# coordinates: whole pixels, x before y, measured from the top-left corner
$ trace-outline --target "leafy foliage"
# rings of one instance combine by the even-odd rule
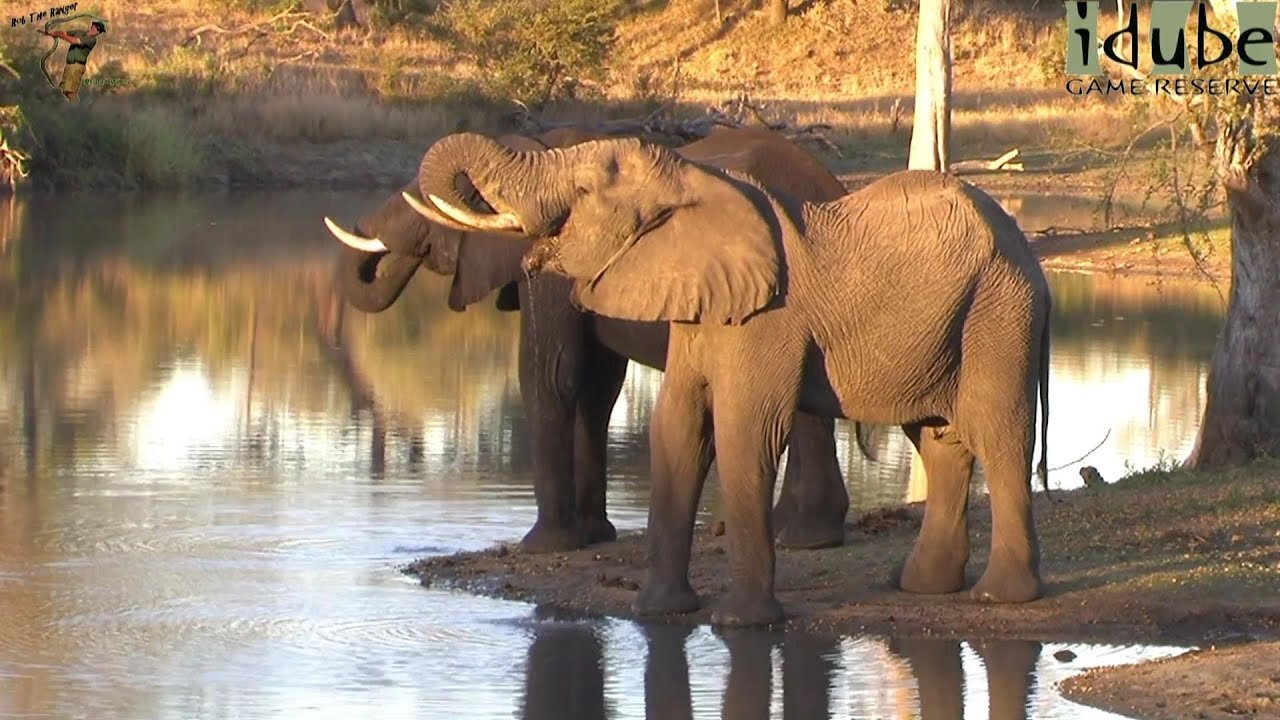
[[[0,51],[15,72],[0,71],[0,96],[8,107],[0,119],[0,130],[11,147],[21,154],[24,170],[50,187],[116,186],[121,187],[171,187],[185,184],[199,171],[204,157],[203,138],[189,132],[189,121],[144,105],[131,106],[127,113],[108,114],[94,109],[94,95],[112,91],[104,85],[86,92],[77,103],[68,103],[59,92],[50,87],[38,64],[46,49],[37,43],[35,33],[6,36]],[[97,73],[128,81],[119,63],[106,63]]]
[[[606,58],[615,41],[615,30],[624,3],[618,0],[455,0],[447,7],[442,19],[447,38],[455,50],[475,63],[492,84],[494,90],[529,105],[540,106],[552,100],[576,96],[586,83],[602,80],[606,69]]]

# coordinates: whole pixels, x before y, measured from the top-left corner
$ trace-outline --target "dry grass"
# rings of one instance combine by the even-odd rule
[[[307,26],[277,24],[267,36],[205,32],[200,42],[181,46],[193,29],[212,23],[231,29],[262,23],[268,17],[227,6],[226,0],[102,0],[84,9],[110,19],[112,28],[90,63],[89,76],[124,78],[124,87],[86,89],[90,113],[111,120],[139,111],[153,114],[133,126],[158,128],[165,123],[214,147],[193,149],[179,167],[203,163],[206,175],[226,176],[222,148],[234,144],[321,144],[377,140],[399,142],[412,152],[441,135],[463,129],[494,132],[504,129],[504,115],[518,108],[503,98],[491,97],[475,67],[450,53],[444,42],[410,26],[339,32],[318,17]],[[905,158],[911,123],[915,13],[887,9],[888,3],[823,0],[801,3],[782,31],[771,29],[747,0],[724,0],[725,24],[717,27],[710,1],[673,0],[652,10],[636,10],[620,27],[609,80],[590,97],[549,109],[556,118],[584,120],[636,112],[637,107],[678,97],[677,114],[693,115],[740,92],[769,104],[768,115],[800,124],[823,123],[832,126],[831,138],[848,153],[837,169],[899,167]],[[1061,88],[1061,19],[1058,8],[1031,10],[1029,4],[985,0],[956,15],[954,152],[960,160],[1020,147],[1024,153],[1050,148],[1124,145],[1135,124],[1124,103],[1067,97]]]

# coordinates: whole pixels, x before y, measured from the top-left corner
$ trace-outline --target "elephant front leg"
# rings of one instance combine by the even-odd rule
[[[563,293],[552,292],[540,275],[532,281],[543,285],[530,301],[527,281],[521,284],[520,388],[531,439],[537,519],[520,544],[523,550],[535,553],[568,551],[585,546],[586,538],[576,519],[576,505],[574,433],[583,361],[583,318],[572,309]]]
[[[628,360],[599,343],[594,337],[588,336],[585,340],[587,368],[577,402],[574,435],[574,468],[576,520],[587,544],[616,540],[617,534],[614,525],[609,521],[606,508],[608,423],[625,378]]]
[[[774,528],[781,547],[810,549],[841,546],[845,540],[845,521],[849,505],[849,496],[839,464],[834,437],[834,419],[797,412],[788,443],[788,460],[779,501],[773,511]]]
[[[735,390],[727,390],[724,397],[715,393],[714,427],[722,498],[726,510],[732,583],[729,593],[718,604],[711,617],[712,623],[719,626],[765,625],[783,620],[783,608],[774,595],[775,558],[772,527],[771,504],[778,463],[794,415],[794,405],[783,402],[759,402],[751,398],[733,397]]]
[[[699,608],[699,599],[689,583],[688,574],[697,504],[714,454],[711,442],[711,419],[706,402],[705,383],[685,367],[675,367],[669,362],[656,401],[650,425],[651,493],[647,535],[649,546],[649,577],[632,605],[636,613],[642,615],[658,615],[690,612]]]

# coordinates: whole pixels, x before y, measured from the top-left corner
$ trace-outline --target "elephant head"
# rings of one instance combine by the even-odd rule
[[[625,320],[741,323],[785,292],[780,217],[760,187],[742,176],[686,160],[671,150],[634,139],[597,140],[566,148],[543,151],[515,151],[479,134],[465,133],[444,137],[427,152],[420,169],[421,195],[458,227],[519,232],[538,240],[523,261],[526,271],[552,270],[575,278],[574,300],[588,311]],[[494,212],[481,213],[455,189],[464,174]]]
[[[459,312],[499,288],[498,307],[506,311],[519,308],[515,283],[525,276],[520,261],[533,242],[522,235],[505,232],[496,224],[486,228],[464,227],[431,207],[419,193],[419,186],[427,184],[424,179],[416,179],[385,200],[380,207],[360,218],[350,232],[326,216],[325,222],[330,232],[344,244],[337,261],[336,274],[343,295],[354,307],[369,313],[381,312],[393,304],[421,265],[438,274],[453,275],[448,302],[450,308]],[[590,136],[580,132],[556,131],[537,140],[520,136],[502,137],[503,146],[521,151],[545,147],[549,144],[578,142]],[[448,195],[456,205],[477,213],[492,211],[463,174],[457,175]]]

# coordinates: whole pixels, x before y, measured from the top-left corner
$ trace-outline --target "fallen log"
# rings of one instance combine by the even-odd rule
[[[1020,172],[1024,170],[1023,164],[1010,162],[1021,152],[1016,148],[991,161],[975,160],[968,160],[951,163],[949,170],[954,174],[970,174],[988,172]]]
[[[778,132],[791,141],[799,143],[810,142],[839,157],[844,157],[841,149],[822,133],[832,130],[831,125],[817,124],[798,126],[783,122],[767,122],[760,116],[758,108],[749,105],[750,120],[741,119],[741,113],[728,114],[720,108],[711,108],[701,117],[677,119],[671,115],[671,108],[663,107],[642,118],[628,118],[604,121],[593,124],[569,121],[565,122],[552,122],[541,119],[523,107],[510,118],[520,132],[534,134],[562,128],[578,128],[615,136],[634,136],[662,144],[682,144],[707,137],[717,126],[734,128],[763,127]]]

